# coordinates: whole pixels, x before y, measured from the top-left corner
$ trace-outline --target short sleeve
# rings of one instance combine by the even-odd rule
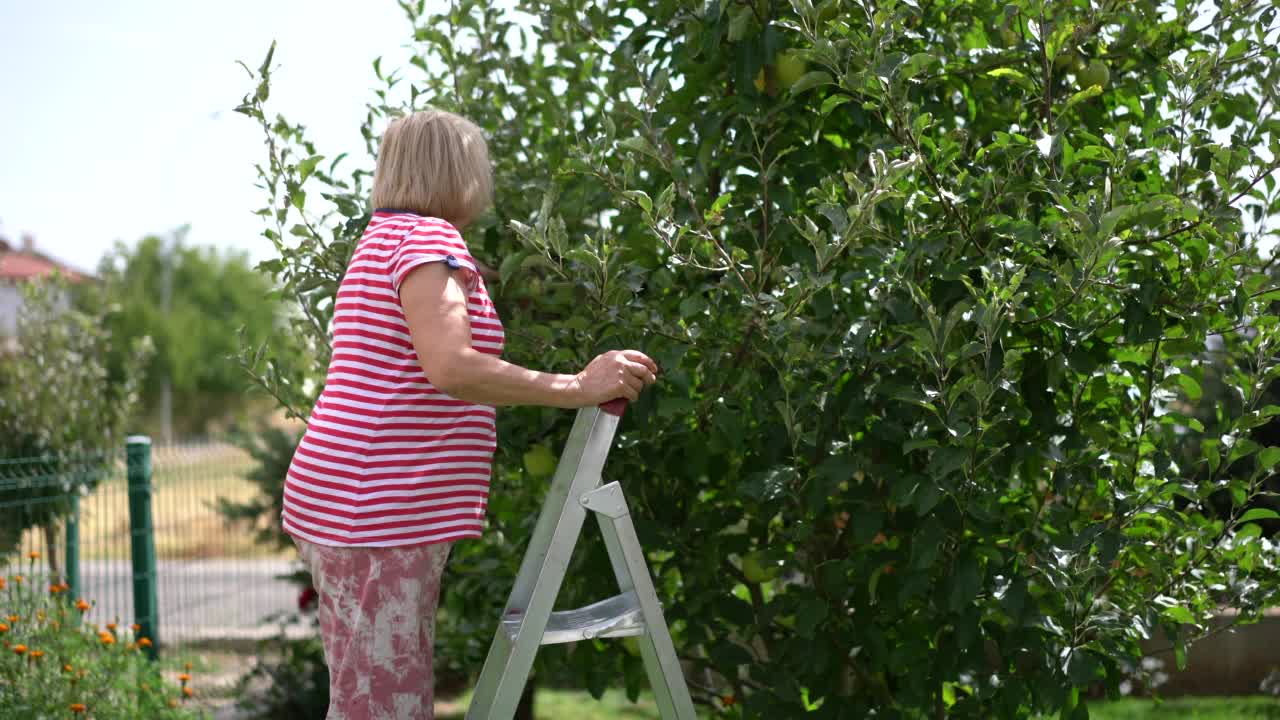
[[[397,294],[404,279],[412,269],[424,264],[434,262],[445,262],[450,268],[464,270],[468,293],[475,289],[479,276],[474,260],[470,254],[460,233],[455,227],[446,221],[434,218],[423,218],[415,228],[403,237],[388,261],[388,271]]]

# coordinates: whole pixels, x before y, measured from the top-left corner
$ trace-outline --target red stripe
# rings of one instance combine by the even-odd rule
[[[494,427],[493,423],[469,422],[452,425],[442,426],[441,429],[450,432],[437,434],[419,433],[398,436],[383,434],[359,433],[317,426],[314,433],[308,432],[308,437],[317,433],[328,436],[360,443],[365,447],[374,442],[381,443],[423,443],[433,438],[438,439],[442,437],[453,439],[454,434],[462,434],[451,432],[465,427],[492,431]]]
[[[310,528],[299,527],[298,530],[314,537],[325,539],[341,545],[357,545],[363,543],[388,543],[402,540],[411,541],[437,541],[441,542],[472,538],[477,538],[481,536],[480,528],[471,529],[465,528],[442,528],[439,532],[430,533],[418,532],[386,534],[378,537],[354,541],[345,536],[328,533]]]
[[[376,399],[365,395],[346,392],[340,388],[330,389],[326,388],[324,395],[325,399],[335,399],[372,404],[379,404],[385,407],[402,407],[431,406],[444,408],[455,407],[469,407],[473,403],[449,397],[435,390],[424,390],[415,392],[412,396],[390,399]]]
[[[367,449],[366,454],[371,457],[381,457],[391,455],[421,455],[425,457],[400,460],[393,460],[373,462],[367,461],[362,463],[362,467],[394,467],[431,460],[430,455],[435,455],[439,461],[449,461],[440,455],[451,453],[491,454],[496,450],[496,444],[491,441],[487,443],[424,447],[418,450],[398,448]],[[352,453],[353,448],[317,437],[308,437],[306,441],[310,445],[326,448],[337,452]],[[343,462],[342,458],[323,458],[335,462]]]
[[[411,477],[406,477],[404,473],[354,472],[358,468],[353,467],[351,471],[328,468],[315,465],[300,456],[305,454],[300,447],[293,460],[293,464],[314,474],[332,476],[346,480],[363,481],[394,480],[404,480],[404,483],[391,483],[374,487],[360,486],[356,488],[337,484],[322,479],[310,480],[300,477],[298,479],[315,484],[356,493],[409,491],[431,481],[423,479],[450,475],[463,475],[477,483],[487,482],[489,471],[474,468],[456,469],[434,468],[421,468]],[[458,484],[457,480],[437,481],[440,487],[447,487]],[[336,502],[350,502],[339,497],[335,497]],[[415,478],[421,482],[414,483]]]
[[[411,515],[417,512],[433,512],[445,510],[461,510],[465,507],[474,507],[484,500],[485,493],[478,491],[461,491],[450,495],[387,497],[369,498],[370,505],[383,502],[418,502],[420,507],[387,507],[377,510],[366,510],[364,501],[348,509],[339,510],[303,500],[293,500],[294,505],[305,507],[316,512],[327,512],[331,515],[338,515],[344,518],[365,518],[374,512],[384,512],[389,515]],[[304,488],[289,485],[289,491],[316,500],[332,502],[334,497],[319,495]],[[456,500],[463,497],[470,498],[472,500]]]

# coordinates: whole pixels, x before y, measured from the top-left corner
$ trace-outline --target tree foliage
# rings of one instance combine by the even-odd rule
[[[496,298],[513,362],[572,372],[602,348],[641,347],[660,362],[663,380],[629,411],[605,474],[624,481],[697,700],[738,717],[1024,717],[1041,711],[1085,718],[1091,689],[1116,694],[1150,638],[1169,637],[1179,658],[1222,606],[1248,621],[1277,599],[1277,558],[1258,524],[1277,515],[1261,505],[1280,455],[1249,436],[1280,411],[1265,394],[1279,373],[1273,268],[1280,145],[1275,7],[1252,0],[1219,3],[1001,0],[520,1],[508,12],[476,0],[459,0],[441,13],[404,1],[413,32],[413,66],[393,71],[373,63],[379,85],[363,128],[369,156],[343,175],[306,140],[305,127],[269,115],[270,54],[240,110],[263,125],[269,157],[259,168],[279,258],[267,263],[312,322],[244,359],[285,405],[304,415],[322,383],[333,292],[369,211],[365,196],[376,136],[390,115],[431,104],[472,117],[490,136],[498,207],[466,234],[474,253],[502,268]],[[456,548],[444,596],[446,654],[477,670],[545,489],[519,467],[530,442],[564,439],[570,414],[526,407],[504,412],[487,538]],[[621,676],[633,692],[644,683],[639,661],[605,642],[542,654],[542,672],[566,668],[595,691]],[[574,561],[564,593],[580,603],[608,593],[609,562],[600,546]],[[1207,382],[1220,383],[1228,402],[1202,406]]]
[[[131,247],[120,243],[100,262],[101,294],[119,309],[109,317],[111,330],[121,338],[152,337],[156,350],[145,369],[139,409],[150,426],[155,425],[160,411],[163,383],[170,382],[175,429],[183,434],[207,432],[211,423],[237,419],[253,396],[245,392],[253,385],[235,361],[242,343],[261,343],[284,321],[281,304],[275,297],[270,280],[254,269],[245,253],[221,252],[215,248],[190,246],[182,242],[185,231],[179,230],[172,240],[149,235]],[[122,361],[119,351],[110,360],[116,365]]]
[[[24,302],[19,315],[15,354],[0,357],[0,457],[10,460],[0,471],[0,506],[6,508],[0,523],[0,555],[13,550],[23,530],[46,525],[67,511],[69,494],[89,490],[121,451],[130,416],[138,399],[141,370],[152,349],[147,337],[124,342],[107,328],[111,308],[100,304],[95,312],[84,312],[73,307],[66,284],[56,279],[29,283],[24,289]],[[105,358],[115,353],[123,360],[115,371],[109,368]]]

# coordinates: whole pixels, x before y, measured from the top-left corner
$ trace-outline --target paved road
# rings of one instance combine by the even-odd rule
[[[160,635],[163,642],[170,643],[199,639],[259,638],[273,634],[279,626],[268,619],[270,615],[296,609],[297,590],[293,585],[275,577],[297,569],[292,562],[276,560],[205,560],[201,561],[159,561],[158,566],[158,599],[160,611]],[[83,561],[81,565],[81,595],[96,603],[88,615],[92,622],[103,623],[118,619],[123,625],[133,622],[134,614],[130,563],[126,561]]]

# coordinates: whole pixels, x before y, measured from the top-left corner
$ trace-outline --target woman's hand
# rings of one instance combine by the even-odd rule
[[[655,382],[658,368],[655,362],[643,353],[633,350],[622,350],[603,353],[592,360],[585,369],[575,376],[571,388],[580,406],[598,405],[619,398],[635,401],[643,389]]]

